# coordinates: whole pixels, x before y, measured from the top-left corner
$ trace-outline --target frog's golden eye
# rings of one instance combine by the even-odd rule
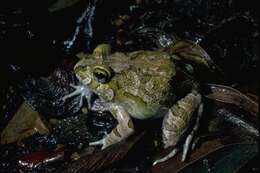
[[[101,83],[105,83],[109,82],[112,77],[112,69],[106,66],[102,65],[97,65],[99,66],[95,66],[93,72],[93,74],[97,81]]]

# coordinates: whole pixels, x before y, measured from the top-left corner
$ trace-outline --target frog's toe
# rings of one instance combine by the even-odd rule
[[[89,145],[90,146],[102,145],[102,147],[103,147],[105,143],[105,139],[104,138],[102,139],[94,142],[90,142]]]
[[[196,121],[194,127],[193,127],[191,132],[187,137],[185,141],[185,143],[183,147],[182,161],[185,161],[187,156],[188,151],[192,142],[192,140],[195,134],[199,127],[200,120],[202,116],[203,109],[203,105],[202,102],[199,106],[198,113],[198,117],[197,115]]]
[[[64,102],[68,99],[74,96],[75,95],[69,94],[64,96],[60,99]]]
[[[80,87],[73,84],[70,84],[71,88],[72,87],[76,89],[72,92],[62,97],[61,100],[65,101],[64,102],[68,99],[78,95],[81,93],[81,89],[80,91],[81,88]]]
[[[160,159],[158,159],[153,162],[153,166],[159,163],[164,162],[169,159],[173,157],[179,152],[179,148],[177,147],[175,147],[168,155]]]
[[[162,158],[160,159],[158,159],[153,162],[153,166],[159,163],[164,162],[173,157],[180,151],[182,147],[180,146],[177,147],[177,145],[171,152]],[[189,150],[193,136],[194,135],[189,135],[186,139],[184,144],[183,146],[182,159],[180,159],[184,162],[186,160],[187,156],[187,154]]]
[[[162,158],[157,160],[153,162],[153,165],[155,165],[159,163],[164,162],[173,157],[180,151],[183,146],[182,153],[182,157],[181,161],[184,162],[186,160],[188,152],[190,148],[190,144],[191,145],[194,134],[194,131],[192,131],[192,133],[188,135],[188,136],[185,141],[184,145],[181,147],[182,146],[174,147],[174,148],[171,152]]]
[[[196,132],[196,127],[194,127],[192,131],[188,136],[185,141],[184,145],[183,146],[182,157],[181,161],[184,162],[186,160],[188,152],[191,147],[190,146],[192,142],[192,140],[194,136],[195,130]],[[177,147],[174,147],[174,148],[169,154],[164,157],[153,162],[153,165],[155,165],[159,163],[164,162],[173,157],[180,151],[181,147],[181,146]]]
[[[180,159],[184,162],[186,160],[187,156],[191,143],[193,137],[193,133],[192,135],[189,135],[186,139],[184,146],[183,144],[183,148],[182,159]]]
[[[89,146],[93,146],[102,145],[101,150],[103,150],[109,146],[115,143],[113,142],[115,141],[111,141],[109,142],[107,137],[106,137],[102,139],[94,142],[90,142],[89,145]]]

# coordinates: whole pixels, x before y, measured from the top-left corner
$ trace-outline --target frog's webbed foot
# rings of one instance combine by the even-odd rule
[[[116,106],[112,106],[111,111],[111,112],[117,120],[118,122],[117,126],[108,134],[102,139],[94,142],[89,143],[89,145],[93,146],[94,145],[102,145],[102,149],[104,149],[109,146],[123,140],[129,136],[134,132],[134,129],[132,121],[129,115],[123,108],[124,107]]]
[[[203,105],[201,102],[201,96],[198,92],[194,91],[179,101],[171,108],[165,117],[163,121],[163,139],[164,147],[166,148],[170,146],[175,146],[173,150],[169,154],[162,158],[155,161],[153,164],[154,165],[167,160],[176,155],[181,149],[181,148],[177,146],[177,145],[181,138],[188,128],[189,126],[190,120],[195,110],[198,109],[198,116],[197,114],[195,125],[194,125],[186,139],[182,149],[183,150],[182,157],[182,161],[185,161],[189,149],[194,135],[196,131],[197,131],[199,126],[199,122],[201,118],[203,110]]]
[[[78,95],[80,95],[80,99],[79,106],[82,107],[83,103],[83,97],[85,97],[87,99],[88,107],[91,108],[91,100],[92,92],[86,87],[82,85],[77,85],[71,84],[69,85],[75,89],[72,93],[71,93],[62,97],[61,100],[65,101],[64,102],[68,99]]]

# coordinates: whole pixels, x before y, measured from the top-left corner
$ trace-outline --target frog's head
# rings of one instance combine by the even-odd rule
[[[75,65],[74,70],[76,75],[80,82],[81,82],[93,92],[99,96],[100,97],[108,101],[109,101],[113,100],[114,96],[114,92],[113,88],[112,83],[111,81],[114,75],[113,69],[107,65],[103,63],[98,59],[88,58],[90,59],[83,59],[81,60]]]

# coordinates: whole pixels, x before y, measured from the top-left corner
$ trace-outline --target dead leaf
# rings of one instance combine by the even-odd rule
[[[208,84],[208,85],[210,88],[212,93],[207,95],[205,95],[205,97],[221,102],[235,105],[249,112],[254,115],[257,115],[258,113],[259,108],[258,103],[253,100],[249,97],[237,90],[231,87],[222,85],[212,84]]]
[[[156,165],[151,168],[151,173],[159,173],[157,172],[164,173],[177,173],[177,171],[183,168],[189,164],[205,156],[209,153],[220,147],[223,147],[223,140],[225,139],[226,144],[232,143],[234,142],[232,138],[228,137],[223,137],[225,138],[218,139],[218,138],[213,140],[207,141],[201,144],[201,146],[190,152],[190,154],[184,163],[181,160],[182,153],[181,152],[179,153],[174,157],[166,161]]]
[[[190,173],[194,172],[207,173],[225,173],[223,172],[230,173],[234,173],[236,172],[244,165],[250,160],[257,155],[258,151],[258,147],[257,144],[252,144],[239,143],[235,144],[232,144],[221,147],[215,150],[204,157],[203,157],[192,163],[187,166],[179,171],[177,172],[180,173]]]
[[[75,161],[73,161],[63,168],[58,170],[57,172],[72,173],[76,173],[82,171],[86,172],[91,171],[96,171],[124,158],[128,152],[134,145],[143,135],[144,135],[145,131],[137,136],[133,136],[129,138],[126,140],[107,148],[107,149],[100,151],[94,154],[83,157]]]
[[[33,110],[27,103],[23,102],[18,110],[10,121],[2,132],[1,135],[1,144],[6,144],[10,143],[15,142],[33,135],[33,134],[38,133],[43,135],[44,134],[48,134],[49,130],[43,122],[39,113]]]

